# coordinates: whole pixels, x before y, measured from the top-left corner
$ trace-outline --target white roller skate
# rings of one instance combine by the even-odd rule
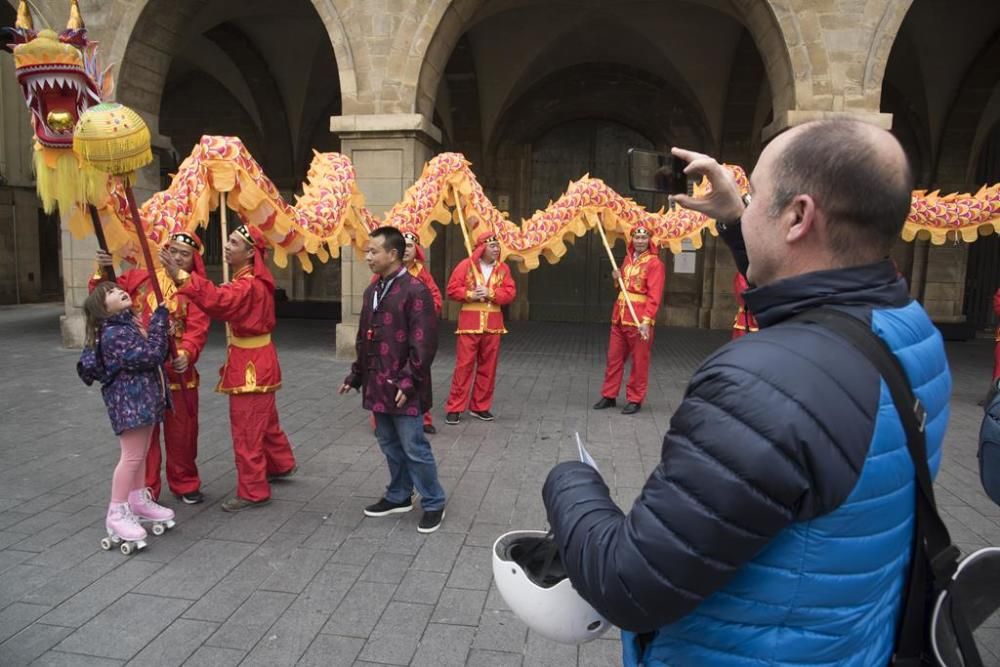
[[[140,523],[150,523],[152,535],[161,536],[165,531],[175,526],[175,515],[174,511],[153,501],[149,487],[131,491],[128,497],[128,501],[131,511]]]
[[[114,546],[118,546],[121,552],[126,555],[145,548],[147,534],[131,510],[128,503],[110,503],[106,520],[106,528],[108,536],[101,540],[101,548],[108,551]]]

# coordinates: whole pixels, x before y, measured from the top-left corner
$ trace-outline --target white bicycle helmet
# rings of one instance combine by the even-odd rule
[[[492,557],[494,577],[500,594],[513,612],[535,632],[554,641],[567,644],[581,644],[599,638],[611,625],[576,592],[567,576],[554,541],[544,531],[524,530],[509,532],[499,537],[494,544]]]

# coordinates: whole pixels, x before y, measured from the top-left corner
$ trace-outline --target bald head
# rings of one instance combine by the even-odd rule
[[[772,215],[786,206],[798,195],[806,194],[812,197],[819,212],[826,218],[832,252],[849,265],[883,258],[899,234],[910,209],[910,200],[913,183],[911,171],[904,151],[899,143],[890,133],[860,121],[838,119],[811,122],[794,128],[776,138],[760,158],[769,162],[774,190],[770,205]]]

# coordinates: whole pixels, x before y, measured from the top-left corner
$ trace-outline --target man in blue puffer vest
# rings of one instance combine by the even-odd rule
[[[901,424],[886,386],[868,360],[845,340],[819,326],[788,321],[793,315],[822,305],[839,308],[870,324],[897,355],[927,412],[926,437],[930,468],[936,474],[947,420],[951,381],[941,337],[887,257],[910,209],[911,175],[903,149],[889,133],[858,121],[834,120],[809,123],[786,131],[765,148],[751,177],[751,200],[742,198],[731,174],[708,156],[675,149],[688,163],[689,176],[708,176],[714,191],[704,199],[676,196],[677,203],[716,218],[741,270],[755,287],[743,295],[761,331],[729,343],[710,356],[694,374],[664,438],[660,460],[628,514],[617,508],[597,471],[579,462],[560,463],[549,474],[542,491],[548,517],[571,581],[582,597],[622,630],[624,664],[678,666],[827,665],[868,667],[887,664],[892,654],[912,543],[915,506],[915,476]]]

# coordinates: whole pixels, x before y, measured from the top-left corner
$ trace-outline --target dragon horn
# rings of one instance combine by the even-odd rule
[[[15,26],[17,28],[27,30],[33,30],[33,21],[30,9],[26,0],[20,0]]]
[[[85,25],[79,7],[78,0],[71,0],[70,15],[66,28],[70,30],[81,30],[85,28]]]

